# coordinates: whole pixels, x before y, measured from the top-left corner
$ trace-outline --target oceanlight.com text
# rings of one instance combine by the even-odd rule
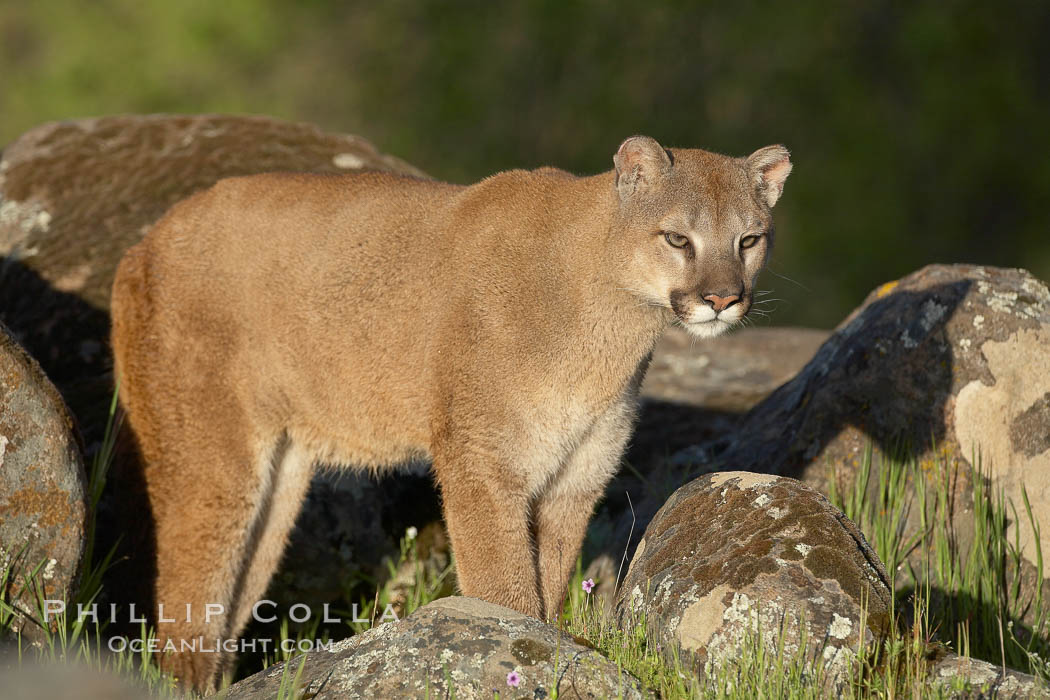
[[[146,639],[136,638],[114,637],[109,639],[107,644],[111,652],[120,653],[128,651],[138,655],[144,652],[157,653],[193,652],[198,653],[233,653],[258,652],[267,653],[277,650],[287,653],[321,651],[333,651],[334,641],[330,640],[288,639],[277,640],[269,639],[248,639],[218,638],[208,639],[202,637],[175,640],[170,638],[163,642],[155,638]]]

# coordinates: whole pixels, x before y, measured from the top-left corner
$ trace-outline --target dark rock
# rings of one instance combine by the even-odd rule
[[[86,477],[74,424],[59,394],[38,365],[14,340],[5,328],[0,324],[0,571],[12,565],[14,576],[7,592],[16,607],[37,617],[33,588],[37,586],[47,599],[67,599],[77,582],[85,543],[86,511]],[[20,616],[15,619],[14,629],[33,639],[39,638],[40,629]]]
[[[1021,484],[1026,485],[1035,516],[1050,534],[1050,428],[1050,289],[1024,270],[958,265],[935,265],[878,288],[839,327],[800,374],[753,408],[742,420],[730,438],[679,455],[679,460],[794,476],[824,491],[829,478],[835,478],[841,491],[850,487],[867,445],[873,445],[876,464],[886,455],[916,459],[925,472],[934,473],[933,460],[939,460],[950,470],[967,466],[977,453],[983,466],[1022,513]],[[1033,533],[1026,527],[1018,529],[1025,556],[1034,563]],[[968,494],[967,469],[959,469],[958,493]],[[1041,543],[1044,553],[1050,551],[1045,533]]]
[[[300,692],[318,700],[333,698],[453,697],[465,699],[502,697],[565,698],[644,698],[637,681],[593,649],[583,645],[553,627],[509,609],[473,598],[453,597],[431,602],[400,622],[390,622],[334,645],[333,652],[315,651],[306,657]],[[287,665],[280,664],[233,685],[224,696],[230,700],[275,697]],[[521,679],[518,688],[508,687],[508,674],[515,670]],[[293,658],[286,675],[293,677],[300,661]]]
[[[397,562],[401,539],[409,528],[415,528],[418,559],[431,576],[443,571],[450,564],[450,546],[445,533],[436,491],[425,471],[418,470],[377,479],[356,473],[336,473],[324,471],[315,477],[292,534],[279,570],[270,585],[267,597],[284,606],[302,603],[315,606],[339,600],[356,580],[372,583],[385,580],[389,575],[387,561]]]
[[[817,492],[796,480],[746,472],[726,472],[703,476],[677,490],[651,522],[635,554],[616,605],[621,625],[630,626],[644,613],[650,633],[660,642],[669,660],[681,649],[681,658],[700,672],[713,672],[726,660],[736,657],[745,638],[761,626],[763,641],[774,651],[779,632],[785,653],[794,653],[805,642],[806,657],[825,664],[830,682],[841,682],[858,648],[885,635],[890,629],[891,594],[883,566],[856,526]]]

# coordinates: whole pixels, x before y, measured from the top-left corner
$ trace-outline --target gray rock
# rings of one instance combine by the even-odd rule
[[[940,685],[950,690],[954,683],[961,682],[969,687],[966,691],[950,693],[951,697],[968,698],[998,698],[1004,700],[1020,700],[1024,698],[1049,698],[1050,694],[1045,685],[1033,676],[997,666],[981,660],[965,658],[953,653],[948,653],[932,663],[928,669],[928,678],[931,685]]]
[[[798,375],[751,410],[728,439],[679,454],[680,460],[794,476],[824,491],[829,478],[835,478],[842,491],[850,487],[867,445],[873,444],[876,464],[882,455],[900,452],[928,466],[936,457],[949,467],[966,466],[978,452],[984,467],[1023,513],[1020,485],[1026,485],[1035,516],[1043,526],[1042,551],[1050,551],[1050,379],[1050,289],[1024,270],[960,265],[934,265],[878,288],[845,320]],[[1028,561],[1035,562],[1032,531],[1026,526],[1019,531],[1022,548]],[[960,494],[969,492],[965,477],[959,483]]]
[[[431,602],[400,622],[390,622],[334,645],[333,652],[315,651],[306,657],[301,691],[318,700],[333,698],[454,697],[462,699],[504,697],[550,698],[556,692],[558,698],[646,698],[635,679],[594,650],[553,627],[509,609],[473,598],[453,597]],[[280,664],[233,685],[224,696],[230,700],[274,698],[286,666]],[[518,688],[508,687],[508,674],[514,671],[521,677]],[[288,675],[293,676],[300,661],[291,660]]]
[[[158,700],[162,697],[171,697],[152,693],[141,687],[136,687],[128,679],[111,672],[103,672],[95,668],[65,663],[40,664],[27,661],[4,669],[2,675],[3,690],[2,697],[6,700]]]
[[[73,422],[61,397],[38,365],[15,341],[0,323],[0,570],[12,565],[16,574],[8,592],[15,605],[25,611],[36,613],[31,584],[25,577],[40,566],[32,580],[49,599],[66,598],[76,585],[83,553],[86,521],[86,476]],[[13,628],[32,639],[40,638],[40,628],[18,617]]]
[[[669,328],[658,344],[641,390],[642,397],[717,410],[744,413],[778,387],[795,376],[813,356],[829,335],[829,331],[805,328],[783,327],[747,328],[713,339],[698,341],[680,328]]]
[[[806,657],[826,666],[828,682],[841,682],[859,646],[884,636],[890,629],[891,594],[882,564],[859,530],[818,492],[793,479],[743,472],[726,472],[702,476],[676,491],[650,524],[636,552],[616,603],[621,626],[631,626],[644,615],[649,630],[670,660],[681,649],[681,658],[699,672],[709,673],[737,655],[746,637],[760,627],[763,641],[774,650],[780,632],[785,653],[794,653],[805,643]]]
[[[640,392],[642,401],[639,423],[627,457],[635,466],[643,467],[683,447],[726,436],[742,415],[801,370],[829,335],[828,331],[803,328],[746,328],[728,335],[708,340],[697,340],[678,328],[668,329],[658,343]]]

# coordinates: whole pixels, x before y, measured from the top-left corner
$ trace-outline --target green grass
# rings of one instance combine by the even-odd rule
[[[963,474],[935,458],[921,465],[913,460],[877,457],[869,448],[849,490],[839,494],[832,479],[831,500],[857,523],[886,565],[895,591],[894,616],[900,624],[882,645],[865,647],[854,662],[848,685],[839,692],[846,698],[948,697],[954,692],[979,690],[956,678],[949,684],[934,685],[926,675],[930,659],[946,650],[1030,673],[1045,680],[1047,676],[1047,610],[1040,591],[1033,593],[1021,589],[1020,528],[1031,528],[1036,544],[1035,580],[1042,580],[1042,555],[1038,548],[1039,530],[1025,492],[1020,509],[990,484],[978,458]],[[562,625],[570,633],[583,637],[614,662],[637,677],[645,687],[665,698],[827,698],[824,669],[800,654],[784,655],[778,630],[757,630],[745,639],[740,653],[703,679],[696,678],[672,650],[664,650],[648,633],[643,615],[628,630],[620,630],[581,589],[582,573],[579,568],[571,583]],[[952,517],[963,505],[954,494],[960,479],[972,485],[973,530],[965,533]],[[964,541],[978,542],[979,546],[962,547]],[[919,523],[910,533],[908,521]]]
[[[885,564],[898,599],[920,598],[934,624],[933,638],[954,649],[993,663],[1046,678],[1048,669],[1045,659],[1050,658],[1047,602],[1043,600],[1041,586],[1032,592],[1021,589],[1023,563],[1020,542],[1022,528],[1034,533],[1034,580],[1043,581],[1043,568],[1039,525],[1032,513],[1026,490],[1022,486],[1022,517],[1000,488],[993,488],[978,454],[971,460],[973,467],[950,467],[943,459],[913,460],[874,457],[870,446],[863,458],[853,485],[841,495],[830,478],[830,499],[860,527]],[[972,510],[972,524],[967,532],[954,522],[968,505]],[[971,485],[971,498],[956,495],[960,483]],[[912,534],[905,534],[908,518],[917,523]]]
[[[1020,585],[1020,527],[1030,528],[1038,544],[1039,527],[1024,492],[1022,504],[1009,503],[1000,489],[992,489],[980,464],[961,473],[936,460],[924,463],[875,456],[868,450],[850,487],[840,492],[833,479],[829,498],[859,525],[886,565],[896,592],[896,615],[901,624],[882,645],[868,644],[854,661],[841,698],[945,697],[964,688],[957,678],[953,686],[931,685],[926,675],[929,658],[944,648],[1047,678],[1048,674],[1047,608],[1040,592],[1023,591]],[[594,648],[661,698],[827,698],[825,668],[802,653],[784,654],[780,630],[758,629],[744,639],[741,653],[699,679],[673,649],[665,649],[649,635],[644,615],[622,630],[602,610],[598,600],[582,591],[583,570],[578,564],[559,626]],[[105,650],[105,629],[60,615],[44,626],[40,563],[33,565],[16,556],[0,572],[0,639],[23,617],[43,631],[43,641],[34,645],[15,637],[16,662],[75,663],[118,674],[164,698],[185,697],[148,654]],[[437,572],[422,561],[414,532],[403,536],[396,560],[389,561],[386,581],[358,581],[344,596],[346,610],[332,609],[347,622],[336,628],[319,628],[317,614],[304,626],[282,619],[273,633],[279,642],[273,654],[242,659],[239,678],[278,662],[285,662],[278,698],[296,698],[310,655],[280,650],[280,640],[341,639],[369,628],[390,603],[401,617],[450,591],[451,566]],[[112,553],[96,558],[90,547],[86,553],[84,583],[68,608],[97,599]],[[89,498],[91,509],[89,532],[113,451],[112,423],[90,469]],[[15,607],[6,596],[9,582],[20,580],[37,604],[34,612]],[[951,517],[967,504],[973,509],[972,531],[962,532]],[[958,503],[957,484],[972,484],[972,502]],[[349,600],[357,600],[359,616],[369,622],[351,622]],[[1041,581],[1043,556],[1036,546],[1034,573]],[[153,631],[142,628],[139,641],[147,643]],[[360,592],[368,586],[374,592],[365,598]]]
[[[962,682],[940,687],[931,686],[924,675],[930,648],[925,612],[917,609],[914,615],[916,622],[911,628],[897,632],[880,647],[866,646],[854,662],[847,681],[837,696],[830,693],[831,682],[822,663],[816,663],[805,655],[805,637],[799,644],[800,652],[784,654],[783,630],[755,630],[743,638],[739,654],[715,667],[708,677],[697,677],[675,649],[664,650],[648,633],[645,616],[640,614],[629,629],[621,630],[601,611],[597,602],[581,591],[582,574],[578,571],[572,581],[563,624],[565,630],[585,639],[616,664],[636,677],[644,688],[663,698],[717,699],[792,698],[814,698],[949,697],[950,692],[967,689]]]

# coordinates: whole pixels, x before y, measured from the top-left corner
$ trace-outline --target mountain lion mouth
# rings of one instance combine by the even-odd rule
[[[698,338],[712,338],[724,333],[738,323],[736,322],[729,322],[716,317],[708,320],[700,321],[688,321],[682,320],[681,325],[691,336]]]

